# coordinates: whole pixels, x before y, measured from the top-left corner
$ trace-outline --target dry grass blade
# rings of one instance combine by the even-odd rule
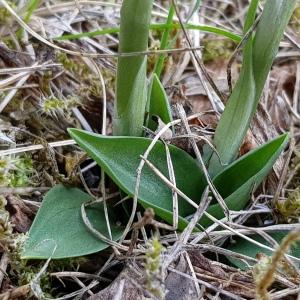
[[[29,146],[14,148],[5,150],[1,150],[0,152],[0,156],[3,156],[15,154],[22,153],[39,150],[44,149],[45,149],[45,145],[39,144],[35,145]],[[66,140],[64,141],[52,142],[47,145],[51,148],[66,146],[70,145],[74,145],[77,143],[73,140]]]
[[[178,224],[178,216],[179,218],[178,211],[178,196],[176,192],[177,191],[172,190],[173,211],[173,226],[174,230],[177,230]],[[175,187],[176,185],[176,179],[174,171],[171,157],[169,149],[167,144],[165,142],[165,150],[166,152],[168,169],[170,180],[174,185]]]
[[[169,266],[178,256],[182,250],[182,248],[188,241],[189,240],[192,233],[197,224],[197,223],[204,213],[204,212],[208,206],[211,200],[208,196],[209,190],[208,186],[204,192],[201,199],[200,203],[196,211],[188,225],[182,233],[178,241],[176,241],[169,251],[167,257],[164,261],[163,265],[163,269],[166,270]]]

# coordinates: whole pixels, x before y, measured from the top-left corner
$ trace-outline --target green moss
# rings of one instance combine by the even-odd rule
[[[78,58],[73,59],[69,57],[66,53],[60,52],[59,51],[56,55],[56,57],[57,61],[63,65],[65,69],[71,72],[72,73],[85,77],[89,72],[88,68],[87,67],[84,63],[78,61]]]
[[[3,240],[7,240],[11,239],[12,231],[13,231],[13,227],[10,221],[9,220],[9,214],[5,207],[7,203],[7,202],[4,196],[0,195],[0,241]]]
[[[8,10],[4,7],[0,7],[0,24],[2,25],[7,24],[8,21],[11,16],[11,15]]]
[[[46,261],[32,261],[22,260],[20,255],[22,251],[27,238],[27,236],[23,234],[19,234],[14,236],[14,243],[11,250],[9,254],[10,260],[10,272],[11,278],[15,281],[18,286],[29,284],[37,275],[43,267]],[[46,272],[44,272],[40,278],[40,286],[43,292],[45,297],[53,298],[54,290],[52,279],[50,274],[55,272],[70,271],[78,271],[80,265],[86,262],[88,260],[84,257],[77,257],[79,258],[74,258],[59,260],[54,260],[50,262],[47,268]]]
[[[222,39],[218,40],[205,40],[204,44],[202,45],[204,46],[203,53],[203,60],[204,62],[208,62],[213,61],[217,59],[228,59],[231,55],[236,45],[233,41],[226,39]]]
[[[300,216],[300,187],[299,187],[289,194],[287,199],[285,200],[280,200],[277,204],[277,209],[284,218],[288,220],[294,219],[299,220]]]
[[[40,105],[41,103],[41,108],[44,113],[49,114],[49,115],[54,114],[59,111],[65,113],[69,112],[70,109],[77,106],[81,105],[79,98],[75,97],[68,97],[65,99],[61,99],[53,96],[51,97],[45,98],[41,100]]]
[[[16,44],[14,40],[10,37],[3,37],[2,40],[8,48],[12,50],[16,50]],[[1,25],[1,21],[0,23]]]
[[[18,187],[22,187],[32,183],[31,178],[34,172],[33,163],[32,158],[26,155],[22,157],[12,158],[8,156],[0,159],[0,186]]]
[[[296,34],[300,35],[300,1],[298,1],[298,2],[291,18],[290,23],[291,27],[292,27]]]
[[[56,110],[63,109],[65,108],[65,104],[64,101],[55,97],[50,97],[52,98],[48,98],[44,99],[43,104],[43,110],[45,113],[49,113]]]

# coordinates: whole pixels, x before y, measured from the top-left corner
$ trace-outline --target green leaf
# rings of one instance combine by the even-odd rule
[[[148,126],[151,130],[155,131],[157,127],[157,124],[150,118],[153,116],[157,116],[166,124],[172,121],[172,117],[171,110],[168,98],[162,85],[157,75],[153,73],[152,81],[150,85],[151,87],[151,93],[149,101],[150,101],[149,110],[149,121]]]
[[[226,105],[226,107],[217,126],[214,137],[214,144],[217,150],[219,158],[214,152],[209,163],[209,171],[212,177],[216,175],[225,167],[220,164],[219,156],[221,159],[223,164],[230,164],[236,158],[238,149],[239,149],[242,141],[248,129],[254,106],[256,107],[255,90],[255,83],[253,75],[252,60],[252,47],[251,43],[246,46],[244,53],[244,58],[242,70],[240,76]]]
[[[263,253],[270,256],[274,253],[264,248],[262,248],[244,239],[238,237],[234,238],[234,242],[228,245],[227,249],[254,258],[255,258],[258,253]],[[291,246],[289,254],[295,257],[300,258],[300,242],[297,242]],[[280,244],[283,238],[289,233],[285,231],[279,231],[275,233],[268,234]],[[231,257],[227,257],[230,262],[239,268],[243,270],[247,270],[248,266],[240,260],[234,259]],[[251,235],[250,237],[256,241],[271,247],[274,245],[269,244],[264,238],[259,235]]]
[[[164,66],[164,63],[166,56],[165,54],[160,54],[157,59],[155,63],[154,69],[154,73],[160,78],[160,76]],[[163,50],[167,48],[168,44],[169,36],[172,29],[169,27],[165,29],[164,30],[160,43],[160,50]],[[175,9],[173,4],[171,4],[168,14],[167,20],[166,21],[166,25],[172,25],[173,21],[173,17],[175,12]]]
[[[136,171],[141,160],[140,155],[142,156],[152,141],[146,138],[128,137],[112,137],[104,136],[75,129],[68,129],[70,134],[76,141],[101,167],[120,188],[130,196],[134,195],[136,179]],[[197,163],[192,157],[182,150],[171,145],[169,145],[170,151],[175,174],[177,187],[180,189],[195,202],[199,203],[203,191],[206,185],[206,181],[203,176],[200,168]],[[139,202],[144,208],[151,207],[154,209],[156,215],[172,224],[172,195],[171,191],[151,170],[148,166],[144,166],[142,173],[139,195]],[[168,177],[168,170],[165,149],[164,145],[159,141],[150,153],[149,160],[155,164],[164,175]],[[179,197],[179,215],[185,217],[193,213],[196,210],[184,200]],[[179,229],[183,229],[186,225],[186,221],[181,218],[179,221]]]
[[[69,129],[69,133],[86,152],[95,160],[123,191],[133,197],[136,178],[135,174],[140,161],[140,157],[151,143],[151,139],[130,137],[107,137],[75,129]],[[213,180],[215,185],[231,210],[239,210],[245,207],[249,199],[250,194],[253,188],[258,186],[271,169],[278,156],[288,141],[288,135],[285,134],[250,152],[229,166]],[[198,164],[184,151],[171,145],[170,149],[176,180],[177,186],[197,204],[207,183]],[[152,207],[157,215],[166,221],[172,224],[172,198],[170,189],[145,165],[142,175],[139,196],[139,202],[145,207]],[[159,141],[154,148],[149,158],[160,170],[168,178],[166,155],[163,144]],[[188,222],[182,218],[185,218],[196,210],[183,200],[179,198],[179,213],[180,217],[179,229],[183,229]],[[223,211],[219,204],[212,204],[207,211],[219,219],[224,217]],[[200,224],[205,227],[212,223],[205,217],[201,219]]]
[[[213,182],[226,203],[229,209],[237,211],[243,209],[246,205],[249,199],[249,197],[253,189],[258,187],[258,186],[271,170],[276,160],[288,142],[288,134],[284,134],[269,142],[246,154],[226,168],[218,175],[214,178]],[[219,204],[214,204],[209,207],[207,211],[218,219],[224,218],[224,214]],[[212,223],[208,218],[204,217],[200,220],[200,224],[206,227]]]
[[[142,135],[145,116],[145,111],[147,100],[147,79],[146,75],[147,67],[147,59],[145,55],[128,56],[120,56],[118,60],[117,73],[117,84],[115,104],[114,108],[113,135],[138,136]],[[119,39],[119,53],[142,52],[148,50],[148,41],[149,29],[153,0],[143,1],[145,0],[124,0],[121,9],[121,19]]]
[[[82,220],[81,213],[81,206],[83,202],[91,201],[91,197],[87,194],[76,188],[69,188],[59,185],[51,189],[46,195],[30,229],[29,236],[22,254],[22,259],[46,259],[50,257],[57,259],[80,256],[97,252],[108,247],[109,245],[95,237],[89,232]],[[108,233],[103,208],[99,206],[86,209],[88,217],[94,228],[103,234],[108,237]],[[110,214],[111,227],[114,240],[117,240],[122,234],[123,229],[116,226],[116,218]]]
[[[256,98],[260,98],[267,76],[278,51],[278,48],[286,27],[295,8],[297,0],[268,0],[265,4],[264,8],[253,42],[253,67],[256,84]]]
[[[258,105],[264,85],[272,64],[278,50],[279,44],[291,15],[295,4],[295,0],[285,1],[287,0],[268,0],[265,5],[255,36],[249,38],[244,49],[243,64],[240,76],[229,99],[216,130],[214,138],[214,143],[223,163],[227,164],[232,162],[236,157],[249,127],[249,125]],[[252,0],[245,26],[245,29],[249,29],[253,23],[258,0]],[[213,153],[209,168],[210,174],[215,175],[224,168],[219,162],[217,156]]]
[[[255,21],[256,13],[259,2],[259,0],[251,0],[247,14],[247,15],[244,26],[243,31],[244,34],[246,34],[248,30],[252,27]]]
[[[247,42],[243,52],[243,63],[241,73],[229,99],[224,111],[218,124],[216,130],[214,137],[214,144],[218,152],[219,158],[214,152],[209,163],[209,171],[212,177],[216,175],[225,167],[221,165],[219,157],[221,158],[223,164],[229,164],[236,158],[238,150],[247,131],[249,126],[253,111],[253,109],[256,105],[257,100],[255,97],[255,81],[253,73],[252,58],[252,39],[250,38]],[[249,15],[247,19],[249,23],[251,18]],[[252,10],[250,10],[250,14],[252,15]]]

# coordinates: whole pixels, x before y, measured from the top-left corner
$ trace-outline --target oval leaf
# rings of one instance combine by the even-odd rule
[[[59,185],[51,189],[46,195],[30,229],[29,236],[22,254],[22,259],[46,259],[50,257],[57,259],[80,256],[97,252],[108,247],[109,245],[95,237],[89,232],[82,220],[81,213],[81,206],[83,202],[91,201],[91,197],[87,194],[76,188],[69,188]],[[103,234],[108,237],[107,227],[102,206],[95,207],[86,209],[88,217],[94,228]],[[114,240],[120,239],[124,228],[115,226],[116,222],[116,217],[110,216],[112,234]]]
[[[116,183],[124,191],[133,197],[136,179],[135,174],[140,161],[140,157],[151,143],[151,139],[130,137],[107,137],[75,129],[69,129],[70,134],[104,170]],[[285,134],[250,152],[229,166],[213,180],[215,185],[219,190],[230,210],[241,210],[247,203],[252,189],[258,186],[271,169],[277,158],[288,141],[288,135]],[[206,181],[197,163],[185,151],[170,145],[170,150],[176,178],[177,187],[197,203],[206,185]],[[151,207],[155,210],[156,214],[166,221],[172,224],[172,197],[170,189],[145,165],[140,186],[139,201],[144,207]],[[164,175],[168,177],[166,156],[163,144],[159,141],[154,148],[149,158],[160,170]],[[182,199],[179,199],[179,229],[183,229],[189,221],[184,218],[193,213],[194,209]],[[220,219],[224,217],[223,211],[219,204],[213,204],[208,208],[208,212]],[[204,216],[200,221],[201,226],[207,227],[212,222]]]
[[[146,138],[128,137],[111,137],[90,133],[76,129],[69,129],[69,133],[77,142],[101,167],[120,188],[129,195],[133,197],[136,180],[136,172],[142,156],[152,141]],[[176,179],[176,185],[180,189],[195,202],[198,203],[200,199],[206,183],[199,166],[193,158],[181,149],[170,145],[169,147]],[[148,166],[144,166],[140,186],[139,197],[139,201],[145,208],[152,207],[157,215],[168,222],[172,224],[172,194],[170,189],[153,172]],[[169,177],[165,149],[164,145],[160,142],[157,142],[148,159],[167,177]],[[178,203],[180,216],[185,217],[193,213],[195,209],[183,199],[179,198]],[[179,229],[183,229],[186,225],[186,221],[182,219],[179,222]]]

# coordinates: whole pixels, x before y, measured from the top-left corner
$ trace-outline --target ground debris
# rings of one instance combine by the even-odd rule
[[[214,262],[210,260],[205,257],[198,251],[189,251],[189,255],[197,276],[199,278],[219,287],[236,295],[247,298],[253,298],[255,294],[255,285],[252,276],[246,273],[219,263]]]
[[[37,210],[32,207],[28,207],[22,200],[16,196],[12,195],[8,195],[6,196],[7,202],[7,209],[10,213],[10,218],[16,232],[21,233],[25,233],[29,231],[32,221],[33,218]]]
[[[109,287],[108,287],[96,294],[88,298],[87,300],[108,300],[115,299],[114,297],[117,295],[121,295],[116,299],[129,300],[134,299],[139,300],[143,300],[143,289],[141,285],[142,283],[142,279],[132,268],[126,267],[125,268]]]

